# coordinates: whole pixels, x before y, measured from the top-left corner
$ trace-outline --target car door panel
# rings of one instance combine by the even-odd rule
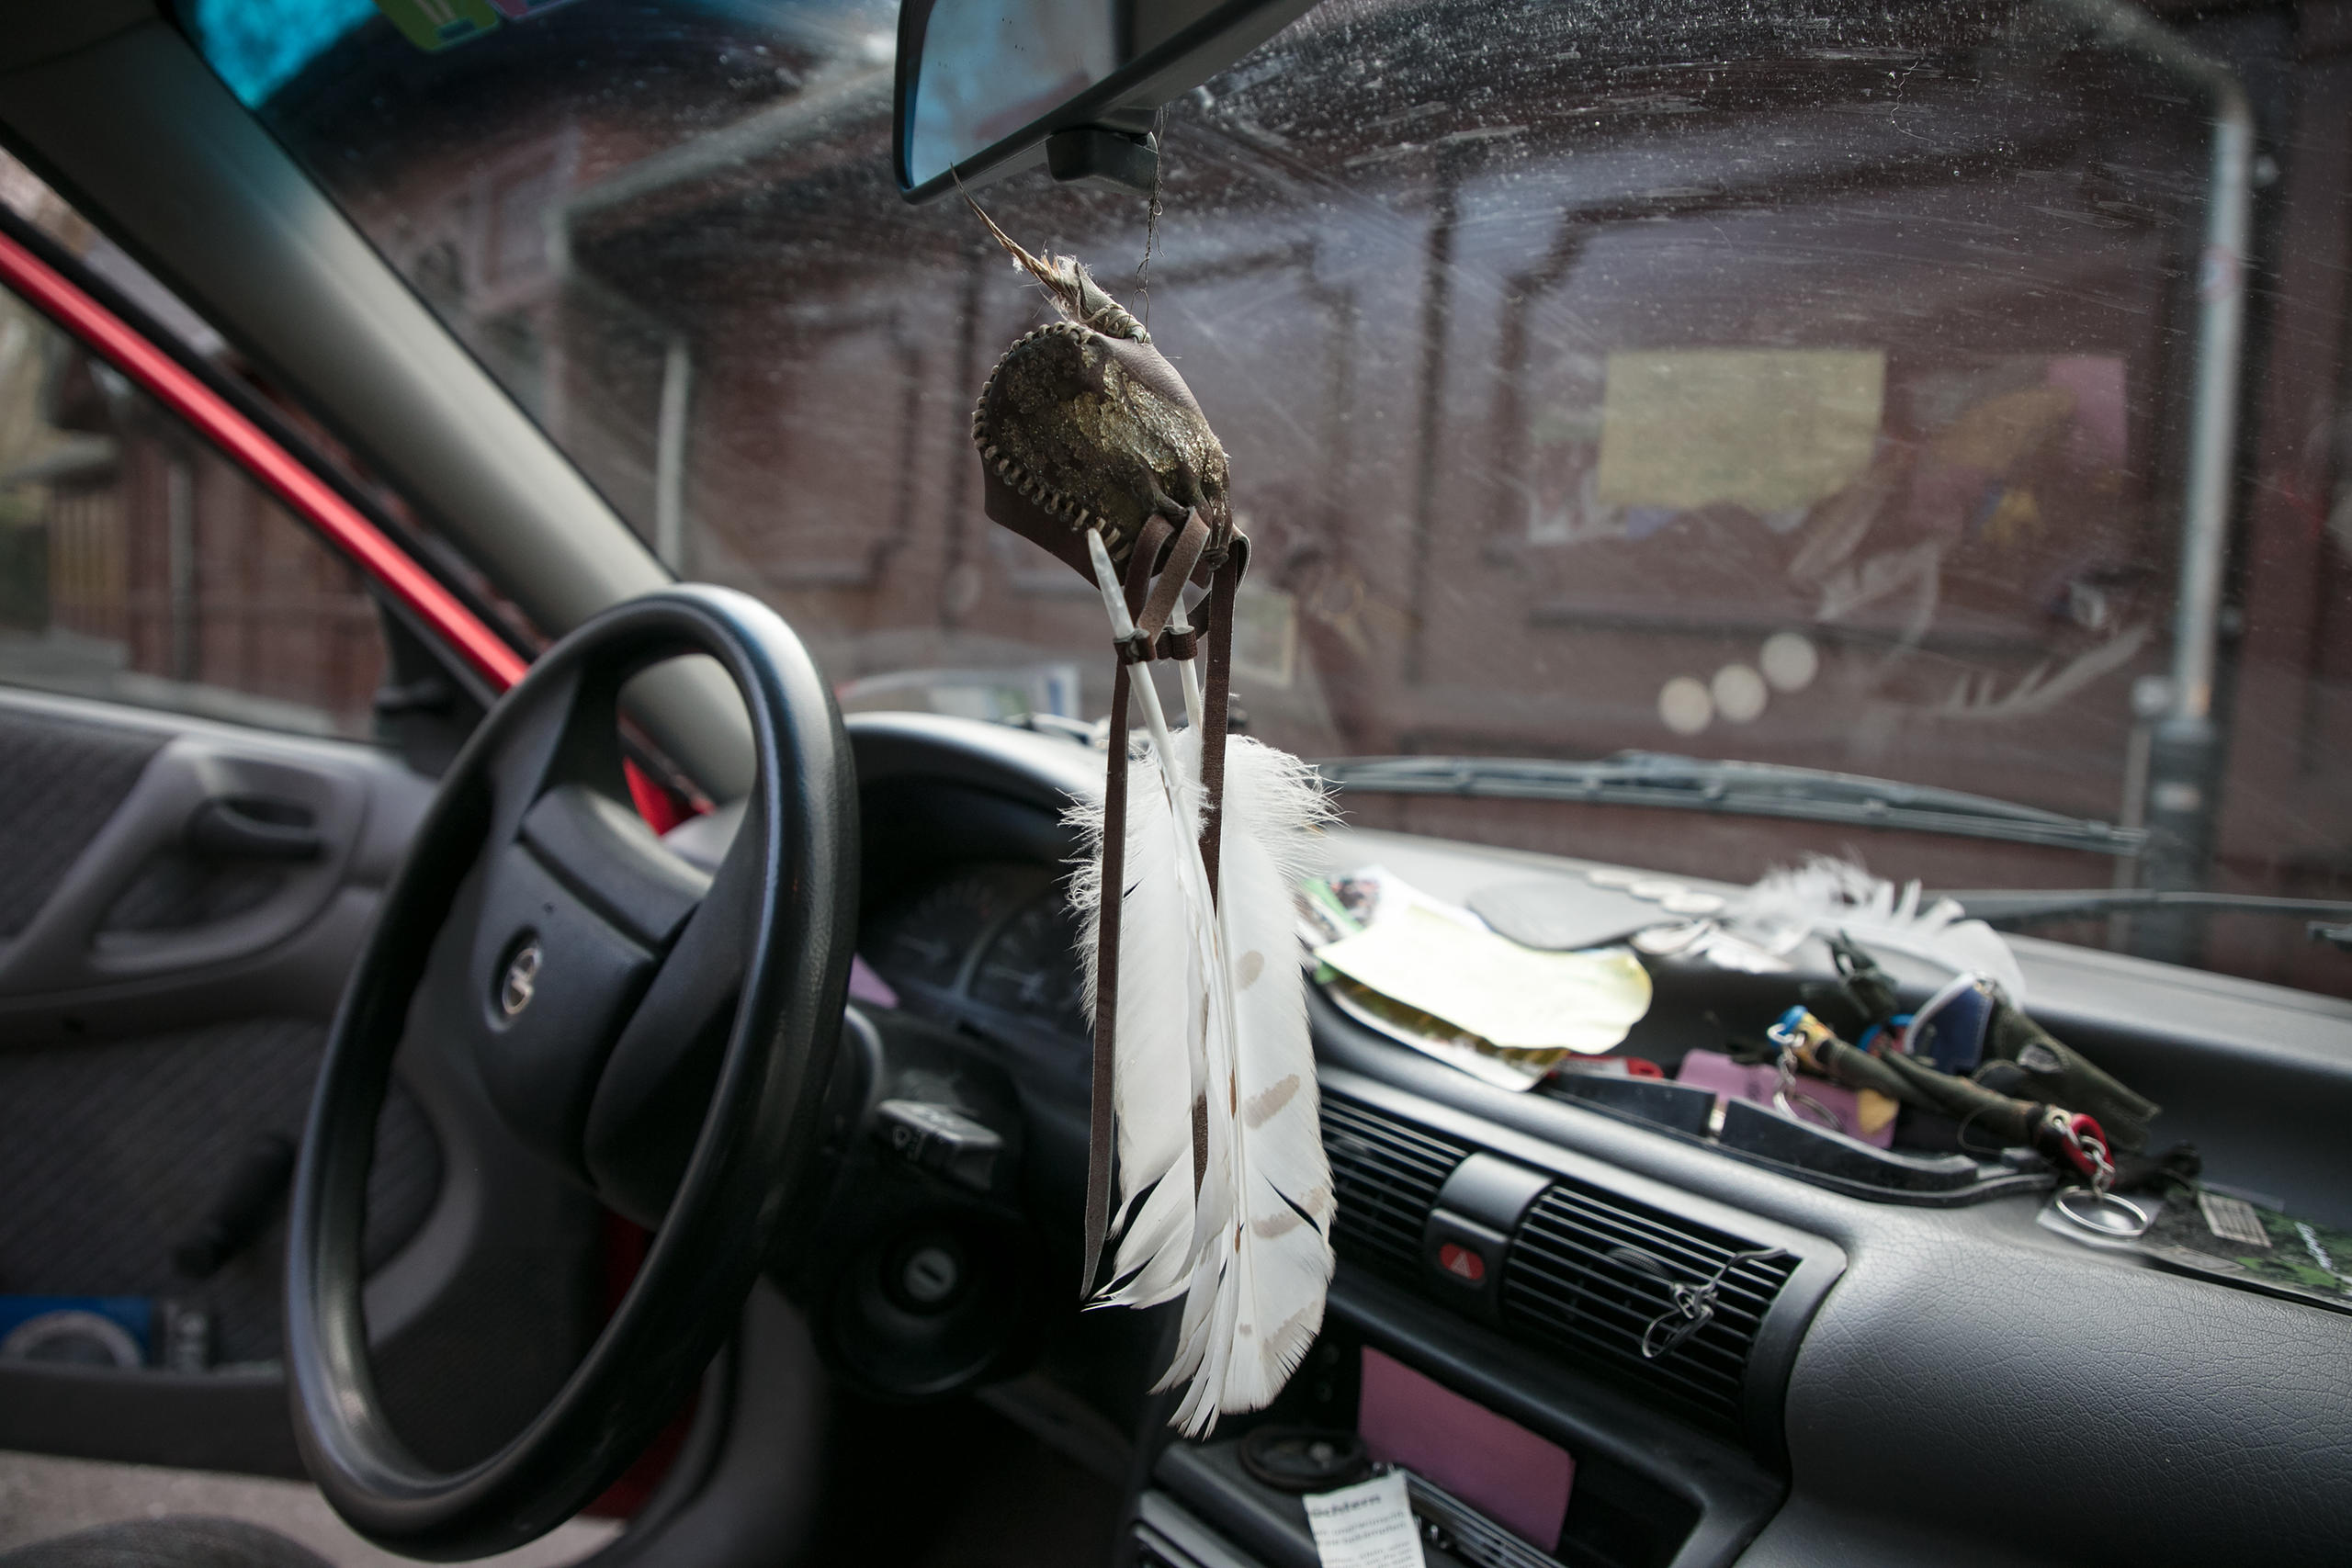
[[[345,891],[381,887],[430,793],[424,783],[369,749],[124,713],[105,726],[71,715],[71,701],[11,694],[0,711],[0,748],[43,730],[60,739],[28,750],[58,758],[59,771],[21,792],[25,799],[72,798],[85,793],[114,802],[93,831],[88,808],[36,810],[64,818],[36,877],[23,878],[0,953],[0,1018],[82,991],[133,985],[287,956],[285,943],[315,923]],[[144,750],[129,789],[115,788],[121,771]],[[380,819],[375,836],[365,832],[371,814]],[[327,920],[336,937],[348,922]],[[330,968],[340,953],[321,953]]]
[[[58,716],[28,714],[0,709],[0,939],[10,950],[86,846],[103,829],[165,739],[162,734],[119,727],[70,723]]]
[[[208,1276],[193,1278],[174,1253],[203,1231],[243,1167],[299,1137],[332,1012],[360,939],[432,794],[432,784],[376,748],[276,734],[108,705],[0,688],[0,1296],[130,1298],[154,1303],[147,1365],[132,1370],[0,1358],[0,1447],[206,1467],[298,1473],[278,1370],[284,1204]],[[404,1047],[377,1133],[367,1239],[369,1316],[380,1376],[405,1438],[436,1463],[463,1462],[492,1447],[560,1383],[599,1305],[600,1217],[593,1203],[508,1145],[465,1064],[427,1039]],[[165,1367],[172,1327],[196,1322],[206,1338],[199,1371]]]

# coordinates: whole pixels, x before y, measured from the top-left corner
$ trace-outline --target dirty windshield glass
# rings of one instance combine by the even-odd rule
[[[2215,157],[2235,85],[2226,27],[2152,51],[2086,26],[2105,6],[1330,1],[1166,113],[1161,212],[1146,272],[1146,198],[1023,175],[978,193],[1023,242],[1078,254],[1148,320],[1230,450],[1237,515],[1257,543],[1236,622],[1236,694],[1252,731],[1311,758],[1589,759],[1632,750],[1800,765],[1970,793],[2128,829],[2105,845],[1713,815],[1481,790],[1346,792],[1352,821],[1735,879],[1825,852],[1941,889],[2173,887],[2313,898],[2346,893],[2346,507],[2331,512],[2337,343],[2284,346],[2323,364],[2299,429],[2299,519],[2271,529],[2228,483],[2230,416],[2256,401],[2210,353],[2214,315],[2245,300],[2250,270],[2211,236],[2215,212],[2271,213],[2282,184],[2270,141]],[[326,6],[289,29],[260,9],[207,1],[186,18],[217,68],[668,563],[774,602],[812,643],[847,706],[1099,718],[1108,705],[1106,629],[1087,583],[984,517],[968,411],[995,355],[1044,309],[960,204],[903,205],[888,160],[895,7],[876,0],[581,0],[556,8]],[[2352,993],[2352,960],[2278,915],[2098,915],[2040,931]],[[2201,513],[2188,498],[2199,462],[2225,479]]]

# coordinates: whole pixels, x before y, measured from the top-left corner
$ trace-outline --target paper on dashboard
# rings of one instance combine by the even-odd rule
[[[1514,1093],[1528,1090],[1549,1076],[1571,1054],[1560,1049],[1538,1052],[1504,1051],[1426,1012],[1406,1006],[1326,965],[1317,970],[1317,982],[1334,1006],[1359,1023],[1408,1045],[1493,1086]]]
[[[1417,1523],[1411,1511],[1405,1472],[1393,1470],[1364,1483],[1303,1498],[1321,1568],[1426,1568]]]
[[[1317,960],[1365,987],[1506,1050],[1602,1053],[1617,1045],[1647,1010],[1653,998],[1649,976],[1634,956],[1624,949],[1561,953],[1530,950],[1488,931],[1475,929],[1419,903],[1408,903],[1353,933],[1316,949]]]

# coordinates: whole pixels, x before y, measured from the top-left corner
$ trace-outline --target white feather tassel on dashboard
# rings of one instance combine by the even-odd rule
[[[1864,944],[1905,953],[1953,971],[1979,974],[1997,983],[2012,1004],[2023,1008],[2027,999],[2023,972],[2006,939],[1983,921],[1967,919],[1961,904],[1942,898],[1922,907],[1921,886],[1916,880],[1900,887],[1849,861],[1815,855],[1801,867],[1775,869],[1734,900],[1722,918],[1727,928],[1783,956],[1808,934],[1842,933]]]

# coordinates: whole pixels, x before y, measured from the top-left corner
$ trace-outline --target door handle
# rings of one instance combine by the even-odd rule
[[[286,802],[256,798],[214,797],[202,802],[190,816],[183,831],[183,842],[191,851],[218,857],[296,862],[318,859],[323,852],[323,840],[311,824],[312,816],[309,808]]]

